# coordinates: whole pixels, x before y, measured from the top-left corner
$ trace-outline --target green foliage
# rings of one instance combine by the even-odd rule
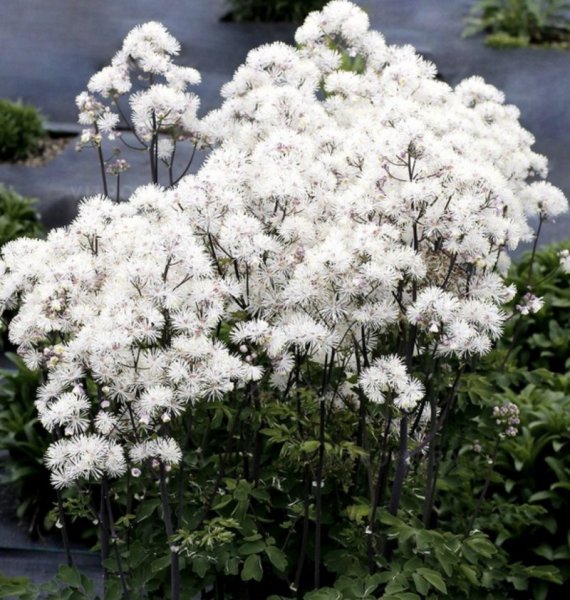
[[[15,103],[5,99],[0,99],[0,160],[17,160],[27,158],[37,152],[39,142],[45,135],[42,118],[37,109],[33,106],[20,103]]]
[[[537,313],[519,320],[514,331],[508,331],[504,341],[505,347],[513,342],[513,332],[515,336],[513,348],[515,362],[520,365],[528,365],[530,369],[544,368],[554,373],[566,374],[570,369],[570,277],[559,268],[559,252],[564,249],[570,249],[570,243],[550,245],[539,251],[534,258],[530,286],[534,294],[544,298],[544,307]],[[520,290],[526,286],[531,255],[527,254],[511,269],[510,278]]]
[[[43,463],[43,457],[49,443],[49,435],[39,424],[34,403],[39,380],[38,373],[30,371],[19,357],[10,353],[6,355],[16,369],[0,369],[0,449],[9,451],[9,458],[3,466],[3,473],[0,483],[14,485],[18,491],[19,501],[17,516],[21,519],[26,518],[29,522],[29,530],[35,532],[41,530],[46,516],[55,498],[55,494],[50,484],[48,472]]]
[[[536,295],[544,297],[545,305],[539,312],[510,322],[501,346],[481,367],[479,373],[469,375],[464,381],[457,414],[450,428],[450,440],[438,483],[440,502],[437,521],[442,528],[454,527],[467,532],[471,526],[485,531],[500,551],[507,553],[511,560],[534,565],[532,569],[557,569],[564,584],[562,588],[551,580],[530,580],[531,597],[537,599],[565,597],[570,591],[570,543],[564,523],[570,498],[570,363],[568,359],[570,348],[570,278],[559,269],[559,251],[569,244],[550,246],[539,250],[532,261],[532,273],[530,278],[531,255],[527,255],[511,269],[510,278],[523,292],[528,284]],[[520,431],[516,437],[501,440],[492,413],[493,406],[514,402],[520,410]],[[476,518],[472,518],[485,483],[488,478],[488,490]],[[517,590],[523,584],[517,579]]]
[[[7,242],[12,241],[20,237],[40,237],[44,234],[44,229],[40,222],[40,218],[38,213],[35,208],[35,200],[30,198],[24,197],[0,184],[0,247]]]
[[[5,577],[0,572],[0,598],[27,600],[101,600],[95,590],[95,582],[79,572],[75,567],[61,566],[56,576],[50,581],[41,585],[35,585],[28,579],[24,577]]]
[[[570,39],[570,22],[565,11],[570,7],[566,0],[478,0],[471,9],[464,35],[469,36],[481,32],[489,33],[485,42],[492,47],[503,48],[525,47],[531,44],[552,44],[567,43]]]
[[[487,532],[497,549],[516,563],[532,565],[531,573],[548,569],[553,576],[550,580],[531,580],[532,598],[557,598],[563,593],[555,581],[570,583],[570,541],[565,528],[560,525],[565,520],[570,494],[570,456],[564,451],[570,441],[570,379],[542,370],[511,369],[507,374],[496,374],[494,379],[478,387],[476,381],[466,381],[465,386],[480,408],[478,417],[467,408],[474,405],[466,403],[464,412],[456,419],[470,421],[471,425],[457,430],[442,466],[442,476],[437,484],[440,492],[439,526],[444,529],[452,527],[467,533],[471,527]],[[492,418],[492,406],[508,401],[517,403],[520,411],[520,433],[512,439],[497,440],[498,433]],[[487,493],[476,519],[472,519],[487,476],[490,480]],[[508,385],[500,392],[490,388]],[[517,578],[518,590],[523,584]]]
[[[301,22],[309,12],[320,9],[326,4],[326,0],[228,0],[231,10],[231,18],[236,21],[284,21]]]

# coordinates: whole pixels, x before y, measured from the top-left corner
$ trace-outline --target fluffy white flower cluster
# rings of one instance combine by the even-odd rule
[[[401,412],[413,412],[424,394],[419,365],[424,357],[441,356],[453,361],[487,352],[501,333],[504,315],[500,307],[514,295],[500,275],[508,265],[507,250],[532,237],[529,217],[552,218],[567,208],[563,193],[546,182],[526,182],[546,175],[546,159],[530,150],[534,138],[519,125],[517,108],[505,105],[502,93],[475,76],[454,88],[435,79],[435,68],[408,47],[387,46],[380,34],[369,30],[365,13],[345,0],[337,0],[311,15],[297,33],[298,49],[279,43],[254,49],[222,91],[226,101],[200,123],[200,134],[217,145],[197,174],[185,177],[175,189],[142,188],[122,207],[100,197],[88,201],[70,228],[52,233],[46,242],[24,240],[5,247],[0,265],[0,309],[20,306],[10,332],[29,365],[48,368],[48,378],[37,399],[40,417],[48,429],[70,436],[60,447],[90,438],[118,442],[134,463],[157,460],[170,465],[180,457],[168,431],[168,422],[198,398],[222,398],[236,385],[263,377],[259,362],[270,366],[271,384],[283,391],[312,382],[299,365],[311,361],[330,374],[335,366],[345,377],[334,389],[320,388],[336,401],[354,397],[354,373],[365,396],[374,403],[392,402]],[[90,80],[90,90],[110,97],[130,91],[128,64],[133,60],[148,75],[164,75],[169,87],[154,83],[145,92],[132,97],[135,130],[144,139],[155,126],[192,129],[197,102],[181,90],[197,78],[169,62],[179,47],[160,25],[148,23],[130,34],[112,64]],[[101,446],[92,465],[67,471],[55,460],[58,486],[100,471],[114,474],[104,463],[111,449]],[[239,347],[241,358],[231,354],[213,333],[222,320],[231,325],[230,342]],[[97,406],[83,383],[89,374],[97,384]]]
[[[79,111],[79,123],[91,127],[83,132],[81,145],[100,145],[102,134],[114,139],[122,117],[127,120],[119,104],[120,97],[131,92],[137,80],[133,77],[134,73],[147,84],[146,88],[132,92],[128,99],[132,110],[131,120],[134,131],[142,143],[149,143],[155,135],[162,134],[158,150],[160,159],[169,160],[177,140],[191,138],[197,136],[199,99],[196,95],[187,91],[188,86],[200,83],[200,73],[195,69],[174,64],[172,60],[180,51],[179,43],[161,23],[149,22],[134,29],[127,35],[120,50],[116,53],[110,64],[92,76],[87,87],[88,91],[81,93],[76,100]]]
[[[126,468],[125,451],[137,462],[155,458],[169,465],[178,461],[181,451],[168,436],[168,423],[190,404],[204,398],[221,398],[238,384],[261,377],[261,369],[239,359],[213,338],[212,332],[224,314],[230,295],[237,292],[227,283],[214,276],[211,263],[183,214],[160,189],[151,185],[138,190],[128,203],[119,205],[99,196],[82,203],[78,217],[69,228],[53,231],[46,240],[21,240],[4,246],[0,266],[0,311],[18,305],[20,310],[11,323],[10,335],[30,368],[44,367],[47,377],[39,392],[36,404],[42,424],[62,439],[50,448],[48,460],[56,487],[67,486],[81,478],[121,475]]]
[[[202,120],[205,134],[221,143],[198,174],[181,183],[174,196],[190,215],[194,229],[208,239],[213,258],[231,259],[233,266],[222,271],[223,279],[240,284],[243,308],[264,320],[262,344],[275,361],[274,383],[285,389],[295,362],[286,356],[294,348],[324,362],[333,349],[348,371],[358,370],[358,352],[372,358],[397,349],[382,347],[391,326],[404,332],[408,357],[434,352],[460,358],[487,352],[501,333],[504,316],[500,306],[514,295],[499,275],[509,266],[506,251],[533,237],[528,217],[552,218],[566,210],[567,202],[561,191],[543,181],[528,184],[527,179],[546,176],[546,159],[530,150],[534,138],[519,125],[517,108],[504,104],[503,94],[476,76],[453,88],[435,79],[435,68],[409,48],[388,46],[378,32],[369,31],[366,14],[348,1],[335,0],[319,12],[311,13],[296,35],[298,49],[279,43],[254,49],[222,92],[226,99],[222,107]],[[235,335],[248,337],[246,328]]]
[[[373,402],[383,404],[389,397],[394,405],[404,410],[412,410],[424,395],[424,388],[420,381],[409,376],[403,359],[395,355],[377,358],[372,365],[365,371],[360,380],[360,384],[367,397]]]

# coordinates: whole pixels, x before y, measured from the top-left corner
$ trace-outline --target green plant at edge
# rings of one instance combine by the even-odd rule
[[[18,102],[12,102],[6,99],[0,99],[0,160],[10,161],[28,158],[37,152],[40,140],[46,135],[41,115],[35,107]]]

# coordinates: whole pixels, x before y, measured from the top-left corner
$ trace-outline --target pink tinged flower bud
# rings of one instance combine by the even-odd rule
[[[136,467],[135,467],[131,469],[131,475],[136,478],[140,477],[142,473],[140,469]]]

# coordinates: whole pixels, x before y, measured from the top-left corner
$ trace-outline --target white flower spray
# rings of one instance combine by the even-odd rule
[[[148,466],[172,467],[181,460],[180,446],[170,435],[170,424],[202,400],[227,398],[236,388],[260,385],[289,397],[297,385],[316,390],[321,406],[320,452],[315,484],[316,532],[315,564],[319,565],[325,416],[338,405],[358,407],[362,428],[373,404],[387,407],[384,435],[399,435],[399,456],[389,509],[396,512],[409,460],[434,451],[434,441],[453,409],[460,378],[470,359],[487,353],[501,334],[506,315],[502,307],[516,293],[502,278],[510,262],[506,252],[533,238],[529,218],[538,217],[540,225],[567,210],[564,194],[545,181],[546,159],[532,151],[533,136],[521,127],[517,108],[504,104],[504,94],[475,76],[453,88],[435,78],[436,68],[409,47],[388,46],[380,34],[369,30],[367,15],[348,1],[336,0],[309,16],[296,35],[297,49],[278,42],[254,49],[223,90],[224,104],[198,122],[198,98],[185,89],[199,81],[198,72],[171,63],[180,46],[160,24],[149,23],[131,31],[111,65],[93,76],[78,102],[85,141],[101,150],[101,135],[115,136],[120,117],[128,123],[151,160],[151,177],[156,183],[159,159],[169,165],[176,142],[182,138],[216,146],[201,169],[168,189],[153,185],[138,189],[127,203],[117,204],[104,196],[86,200],[71,227],[52,232],[46,241],[22,240],[3,247],[0,265],[0,310],[17,309],[9,334],[30,368],[44,368],[47,377],[36,402],[41,422],[58,437],[46,456],[56,488],[129,472],[136,478]],[[120,96],[131,93],[133,66],[143,73],[147,88],[130,94],[131,118],[120,110]],[[455,371],[447,393],[438,395],[436,381],[448,369]],[[517,307],[521,313],[538,310],[540,300],[527,298]],[[435,475],[432,471],[426,487],[426,503],[433,499]],[[229,342],[218,335],[222,322],[230,327]],[[316,368],[323,378],[317,390],[311,374]]]

